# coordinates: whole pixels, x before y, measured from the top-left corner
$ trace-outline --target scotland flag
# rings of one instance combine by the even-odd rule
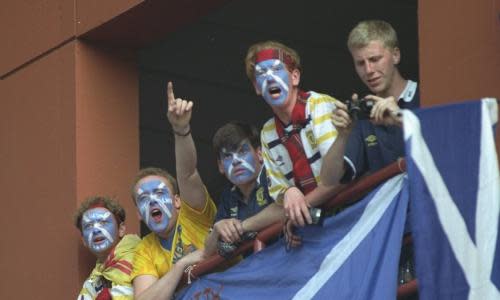
[[[199,279],[178,297],[182,299],[341,299],[395,299],[397,290],[397,271],[408,200],[408,186],[404,175],[398,175],[384,183],[359,202],[324,222],[323,226],[308,226],[299,232],[303,239],[303,246],[287,251],[282,241],[246,259],[236,266],[222,273],[208,275]]]
[[[497,103],[493,98],[418,111],[416,115],[408,111],[404,111],[404,127],[407,156],[407,169],[410,180],[411,214],[420,299],[500,299],[500,244],[498,239],[500,207],[500,182],[497,156],[495,150],[493,127],[497,120]]]

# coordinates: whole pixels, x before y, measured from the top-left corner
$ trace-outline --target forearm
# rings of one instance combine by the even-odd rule
[[[186,202],[190,206],[195,209],[200,210],[204,208],[206,203],[205,191],[203,183],[199,174],[196,168],[197,164],[197,156],[194,142],[190,134],[183,136],[175,135],[176,172],[180,195],[182,200]]]
[[[326,186],[321,183],[319,183],[317,187],[315,189],[305,196],[305,200],[308,205],[308,206],[313,207],[319,206],[323,204],[330,199],[337,193],[339,186],[340,185],[330,186]]]
[[[265,208],[257,214],[251,217],[246,219],[242,222],[242,226],[245,232],[259,231],[263,229],[272,224],[284,219],[284,211],[283,206],[276,203],[271,203]]]
[[[184,134],[190,130],[188,125],[188,128],[178,129],[173,128],[177,133],[174,132],[175,142],[176,171],[178,180],[186,180],[195,174],[196,170],[197,162],[197,155],[195,145],[192,137],[190,133],[185,136],[178,135],[178,133]]]
[[[334,142],[322,160],[322,165],[321,169],[320,174],[321,183],[325,186],[337,186],[339,183],[345,172],[344,155],[349,135],[347,134],[339,134],[339,135]]]
[[[135,295],[135,300],[169,300],[173,298],[174,293],[181,278],[185,269],[182,265],[174,264],[170,270],[162,277],[146,289],[140,293]]]
[[[205,240],[205,252],[207,256],[211,256],[217,252],[217,243],[219,238],[219,234],[214,230],[212,230]]]

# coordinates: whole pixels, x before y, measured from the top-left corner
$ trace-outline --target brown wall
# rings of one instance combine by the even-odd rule
[[[43,53],[71,38],[74,37],[74,5],[73,1],[61,0],[27,1],[5,0],[1,2],[0,17],[0,35],[1,39],[0,72],[1,76],[19,67]]]
[[[75,105],[74,50],[75,44],[71,43],[31,64],[29,68],[22,69],[0,83],[1,115],[1,169],[0,187],[4,194],[2,204],[3,215],[0,219],[0,225],[3,229],[0,258],[0,264],[6,276],[2,278],[4,288],[0,289],[0,299],[31,299],[36,290],[40,299],[51,299],[55,291],[66,285],[68,290],[75,290],[77,286],[77,276],[74,271],[77,267],[76,253],[78,241],[71,223],[71,212],[75,209],[76,201]],[[30,288],[25,288],[28,281]]]
[[[108,0],[104,1],[96,0],[75,0],[76,4],[76,31],[77,35],[81,35],[109,21],[144,1],[142,0]]]
[[[78,204],[88,196],[95,194],[105,194],[115,196],[125,208],[127,213],[127,228],[129,232],[138,232],[138,221],[134,206],[130,198],[129,188],[132,178],[139,168],[139,157],[138,86],[138,78],[134,64],[129,57],[135,57],[124,51],[106,49],[81,42],[76,42],[76,177],[77,189],[76,199]],[[91,267],[88,252],[84,247],[80,246],[80,277],[81,283],[84,279]]]
[[[420,83],[422,106],[428,106],[470,99],[476,99],[484,97],[494,97],[500,100],[500,1],[496,0],[466,1],[446,0],[439,1],[427,0],[419,0],[419,7]],[[500,150],[500,130],[497,130],[497,149]]]
[[[0,263],[4,274],[1,280],[0,299],[74,299],[95,259],[82,247],[78,231],[73,227],[71,217],[81,201],[87,196],[99,193],[117,196],[127,210],[127,226],[130,232],[138,232],[139,224],[129,196],[130,180],[139,167],[138,142],[138,82],[135,64],[126,50],[107,49],[77,41],[75,14],[86,22],[79,28],[80,32],[103,23],[130,8],[133,1],[102,2],[99,7],[88,1],[80,6],[78,15],[75,9],[77,3],[59,0],[33,1],[2,1],[0,12],[0,37],[2,41],[0,63],[0,186],[3,193],[1,225],[3,229],[0,247]]]

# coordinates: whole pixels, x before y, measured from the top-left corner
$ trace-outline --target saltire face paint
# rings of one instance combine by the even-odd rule
[[[238,148],[234,151],[230,151],[223,147],[220,154],[220,159],[223,164],[225,173],[228,178],[233,184],[237,185],[247,183],[255,178],[256,173],[257,169],[253,151],[251,146],[248,141],[243,141]]]
[[[136,192],[137,197],[136,202],[138,208],[142,219],[151,231],[159,235],[163,234],[166,230],[172,217],[173,207],[173,200],[168,188],[165,183],[157,179],[145,180],[137,189]]]
[[[105,208],[99,207],[88,209],[83,215],[81,223],[84,242],[94,253],[101,253],[110,249],[118,237],[118,225],[113,218],[113,214]]]
[[[281,49],[267,48],[256,53],[255,62],[255,80],[257,88],[267,103],[272,106],[280,106],[284,104],[288,97],[290,80],[288,70],[292,70],[296,68],[296,63],[293,58]]]
[[[277,59],[270,59],[257,63],[255,66],[255,80],[258,90],[262,95],[262,96],[267,103],[272,106],[282,106],[287,100],[289,93],[289,83],[290,81],[289,74],[284,63]]]

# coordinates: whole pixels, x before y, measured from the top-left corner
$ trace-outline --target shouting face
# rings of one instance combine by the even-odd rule
[[[261,94],[265,101],[272,106],[281,106],[285,104],[288,98],[290,89],[290,77],[289,72],[283,62],[277,59],[269,59],[260,62],[255,65],[255,82],[257,93]]]
[[[101,207],[96,207],[88,210],[83,214],[81,224],[83,240],[86,247],[90,249],[91,252],[97,255],[104,253],[113,247],[117,242],[119,238],[118,235],[118,225],[113,214],[108,209]]]
[[[149,176],[140,180],[136,186],[135,192],[136,194],[136,206],[138,207],[140,215],[142,219],[151,231],[161,236],[165,235],[171,221],[176,213],[174,205],[174,197],[164,178],[157,176]]]

